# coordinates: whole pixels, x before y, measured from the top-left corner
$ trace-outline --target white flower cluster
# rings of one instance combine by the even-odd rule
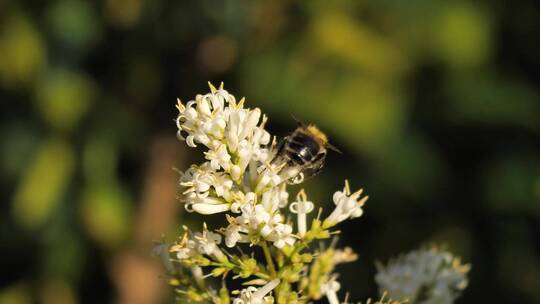
[[[179,183],[182,191],[182,200],[187,211],[205,215],[224,213],[226,221],[223,226],[210,231],[205,224],[202,232],[193,232],[184,226],[185,233],[166,252],[161,245],[155,252],[162,257],[168,270],[176,277],[170,281],[176,288],[180,303],[257,304],[286,303],[307,303],[326,297],[330,304],[339,304],[338,292],[340,285],[334,272],[336,265],[356,260],[357,256],[349,247],[342,250],[333,247],[314,249],[312,243],[330,238],[335,232],[330,229],[348,219],[360,217],[363,213],[363,207],[368,197],[362,195],[362,189],[352,193],[347,180],[343,189],[333,194],[334,208],[326,218],[321,218],[322,208],[317,216],[308,220],[308,215],[317,208],[302,189],[290,203],[286,184],[301,183],[306,166],[291,164],[284,153],[277,156],[276,141],[265,129],[267,119],[259,109],[244,108],[244,99],[238,101],[221,86],[217,89],[210,84],[211,92],[186,103],[178,102],[179,115],[176,120],[179,138],[186,141],[189,147],[203,146],[205,158],[203,164],[193,165],[181,174]],[[467,285],[468,265],[463,265],[450,254],[432,248],[413,252],[393,260],[386,266],[379,265],[376,280],[383,296],[387,294],[393,298],[424,304],[451,303]],[[225,281],[243,279],[244,290],[230,292]],[[222,287],[219,292],[203,280],[211,276],[221,277]],[[235,254],[226,249],[243,244],[250,244],[250,253]],[[255,250],[262,251],[265,260],[258,259]],[[295,226],[289,219],[292,212],[297,221]],[[192,276],[184,276],[186,268],[191,271]]]
[[[239,243],[254,243],[261,237],[278,248],[295,244],[295,237],[302,237],[306,231],[306,214],[314,209],[313,203],[307,201],[305,194],[301,195],[289,208],[298,215],[298,233],[294,235],[292,226],[286,222],[281,210],[289,205],[286,184],[297,177],[298,171],[286,168],[285,164],[270,165],[274,151],[269,133],[264,129],[267,119],[258,108],[252,109],[244,108],[244,99],[238,101],[221,86],[218,90],[210,84],[211,92],[205,95],[197,95],[195,99],[184,105],[178,100],[179,115],[176,120],[179,139],[185,139],[189,147],[196,147],[198,143],[208,148],[204,153],[207,161],[202,164],[193,166],[181,174],[180,184],[183,188],[185,207],[187,211],[203,214],[211,214],[230,211],[233,215],[227,213],[228,227],[222,229],[226,246],[232,247]],[[346,219],[360,216],[362,212],[361,208],[367,197],[360,199],[361,191],[351,194],[347,183],[345,189],[333,195],[336,208],[325,222],[326,229]]]
[[[286,244],[293,245],[296,239],[292,236],[292,226],[284,222],[284,218],[278,209],[287,205],[288,194],[282,186],[278,188],[274,188],[263,193],[260,203],[256,203],[253,199],[239,208],[241,215],[234,217],[228,216],[229,225],[225,230],[226,241],[225,242],[228,247],[233,247],[238,242],[250,242],[261,236],[266,240],[272,242],[277,248],[283,248]],[[252,196],[253,192],[246,194]]]
[[[269,158],[269,151],[267,147],[270,142],[270,134],[263,129],[267,117],[262,117],[259,109],[243,109],[244,100],[236,101],[234,96],[221,88],[218,90],[211,86],[212,92],[205,95],[197,95],[195,100],[189,101],[185,106],[178,100],[177,108],[180,112],[176,120],[178,131],[178,138],[185,139],[189,147],[196,147],[198,143],[207,147],[205,154],[207,161],[199,166],[195,165],[185,172],[181,180],[181,185],[185,187],[186,203],[186,208],[191,209],[203,214],[210,214],[230,210],[233,204],[244,205],[252,196],[241,195],[243,190],[240,186],[250,185],[254,189],[258,187],[260,192],[264,186],[259,184],[270,183],[273,176],[265,175],[266,180],[256,180],[257,176],[255,170]],[[249,167],[250,174],[245,174]],[[279,179],[271,182],[279,183]]]
[[[397,299],[406,299],[412,303],[431,304],[451,304],[460,294],[466,287],[468,283],[467,274],[470,269],[470,265],[464,265],[449,252],[440,251],[434,248],[413,251],[396,259],[390,261],[387,266],[377,265],[378,272],[375,278],[381,293],[387,292],[390,297]]]
[[[202,278],[208,276],[226,276],[230,271],[242,278],[257,277],[246,285],[258,285],[263,287],[249,286],[236,293],[237,297],[231,300],[233,304],[259,304],[274,303],[274,295],[278,303],[284,303],[284,299],[315,298],[326,296],[332,304],[338,303],[337,292],[340,284],[326,273],[336,264],[355,260],[356,256],[350,249],[342,252],[338,250],[335,256],[326,254],[327,259],[314,262],[316,254],[309,253],[309,244],[313,241],[330,237],[329,229],[347,219],[361,216],[366,197],[361,197],[362,191],[351,193],[348,181],[342,191],[337,191],[333,198],[335,208],[326,219],[315,218],[311,224],[306,216],[315,209],[315,204],[309,200],[302,189],[291,203],[286,184],[302,182],[302,166],[289,165],[282,155],[277,155],[276,142],[265,129],[267,119],[258,108],[252,109],[244,108],[244,99],[238,101],[221,86],[217,89],[210,84],[211,93],[200,95],[185,104],[178,100],[177,135],[191,147],[203,146],[205,161],[201,164],[193,165],[181,174],[179,183],[182,191],[182,200],[187,211],[206,215],[224,212],[228,224],[210,232],[205,225],[202,233],[194,233],[185,228],[186,232],[169,250],[178,262],[190,268],[196,281],[202,286]],[[234,247],[243,242],[263,249],[266,262],[264,266],[248,255],[237,256],[226,252],[221,245],[222,241],[226,247]],[[191,294],[188,286],[181,292],[188,297],[208,297],[216,299],[218,293],[201,290]],[[296,232],[287,216],[289,210],[296,215],[297,223]],[[301,291],[292,290],[291,285],[300,281],[303,286]],[[204,276],[203,267],[213,267],[211,272]],[[314,282],[318,285],[305,291],[310,282]],[[231,303],[224,298],[217,303]],[[184,280],[178,279],[179,284],[186,284]],[[311,274],[308,279],[305,275],[308,270]],[[268,247],[267,242],[274,246]]]
[[[206,224],[202,233],[198,232],[193,236],[190,236],[186,227],[184,228],[186,231],[183,236],[181,241],[170,249],[175,252],[178,260],[183,260],[202,255],[207,255],[219,261],[226,261],[227,259],[225,255],[218,246],[221,242],[221,235],[207,230]]]

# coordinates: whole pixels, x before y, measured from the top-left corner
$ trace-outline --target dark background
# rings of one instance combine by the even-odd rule
[[[200,153],[175,140],[175,97],[187,101],[208,91],[207,82],[225,82],[225,88],[252,107],[259,107],[270,116],[268,129],[280,136],[296,126],[292,115],[323,128],[344,154],[331,154],[322,174],[304,184],[311,199],[321,205],[330,205],[332,193],[348,178],[353,188],[363,187],[370,196],[362,218],[342,224],[340,246],[350,245],[360,254],[359,262],[341,268],[342,296],[347,289],[355,301],[378,296],[373,280],[375,259],[385,261],[391,256],[430,243],[442,244],[471,264],[470,285],[458,303],[540,303],[540,96],[537,73],[540,67],[540,10],[536,1],[334,1],[243,1],[85,0],[19,1],[0,0],[0,255],[0,303],[170,303],[170,291],[156,262],[149,257],[153,240],[177,236],[181,225],[201,218],[185,215],[176,199],[176,174],[171,168],[185,169],[191,162],[200,160]]]

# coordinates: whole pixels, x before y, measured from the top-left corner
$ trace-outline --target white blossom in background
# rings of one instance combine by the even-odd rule
[[[389,296],[395,299],[409,300],[411,303],[432,304],[451,304],[456,299],[467,286],[468,283],[467,276],[470,266],[461,264],[459,259],[455,258],[451,253],[439,250],[435,248],[424,249],[416,250],[392,260],[385,266],[377,264],[378,272],[375,277],[381,293],[387,292]]]

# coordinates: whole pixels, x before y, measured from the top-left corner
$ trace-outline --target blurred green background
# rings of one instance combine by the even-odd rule
[[[364,187],[371,198],[361,219],[343,224],[340,245],[350,245],[360,253],[360,261],[341,270],[342,291],[349,290],[354,301],[376,296],[373,262],[432,242],[440,243],[473,264],[470,286],[458,303],[540,303],[540,77],[540,5],[534,1],[396,1],[245,1],[85,0],[19,1],[0,0],[0,190],[2,202],[0,213],[0,303],[171,303],[171,294],[160,268],[150,256],[153,240],[175,237],[181,224],[197,217],[185,216],[176,200],[176,168],[183,169],[201,156],[175,139],[175,97],[187,100],[208,91],[206,81],[225,82],[227,89],[238,97],[247,96],[248,105],[260,107],[270,116],[269,130],[282,135],[296,126],[291,115],[320,126],[344,153],[330,155],[323,173],[305,184],[311,199],[325,205],[347,177],[354,188]]]

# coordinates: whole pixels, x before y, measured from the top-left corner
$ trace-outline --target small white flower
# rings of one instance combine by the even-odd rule
[[[232,200],[232,196],[233,182],[230,178],[230,177],[224,174],[220,174],[222,175],[215,175],[214,178],[214,183],[213,185],[216,195],[223,198],[227,201],[231,201]]]
[[[199,166],[194,165],[187,170],[182,175],[180,179],[180,185],[187,189],[183,192],[185,194],[193,192],[200,193],[204,193],[209,190],[213,183],[213,177],[212,173],[204,163],[203,165]]]
[[[282,184],[282,186],[273,188],[267,191],[262,194],[261,203],[266,210],[270,210],[270,212],[276,212],[278,209],[286,207],[288,204],[288,199],[289,195],[285,188],[285,184]]]
[[[177,251],[177,258],[180,260],[187,259],[196,255],[197,251],[195,250],[195,246],[196,246],[195,242],[191,240],[189,240],[184,248],[179,248]]]
[[[279,176],[279,171],[273,168],[267,168],[259,175],[257,184],[255,188],[255,192],[258,193],[265,192],[263,191],[270,189],[268,188],[277,187],[283,181],[280,175]]]
[[[258,229],[260,224],[266,224],[270,220],[271,216],[265,209],[262,205],[258,204],[246,204],[241,208],[242,212],[241,216],[237,217],[237,222],[244,224],[251,229]]]
[[[238,158],[237,165],[240,170],[240,172],[245,172],[246,169],[248,165],[252,159],[252,153],[255,148],[253,147],[251,143],[244,139],[239,142],[237,152]]]
[[[248,204],[252,204],[252,205],[256,204],[257,195],[253,192],[249,192],[245,193],[240,191],[236,192],[233,196],[233,202],[231,206],[231,211],[235,213],[241,213],[242,211],[242,207]]]
[[[279,223],[274,226],[273,233],[266,238],[270,241],[272,241],[274,246],[280,249],[281,249],[286,245],[292,246],[295,242],[295,239],[292,234],[292,228],[289,224]]]
[[[233,182],[224,172],[217,172],[212,169],[210,163],[206,162],[199,166],[194,165],[181,174],[180,185],[186,188],[183,193],[185,195],[183,199],[185,203],[185,207],[188,212],[197,212],[203,214],[211,214],[223,212],[229,210],[232,198]]]
[[[253,131],[252,142],[255,149],[253,149],[252,154],[253,159],[264,163],[269,160],[270,156],[270,152],[268,148],[263,148],[270,143],[270,135],[267,131],[263,129],[263,127],[266,121],[266,117],[263,117],[263,121],[260,127],[257,128]]]
[[[225,230],[224,234],[225,236],[225,243],[227,247],[231,248],[235,246],[239,242],[249,242],[249,238],[248,237],[245,233],[247,233],[247,230],[242,227],[242,226],[235,223],[231,223]]]
[[[179,260],[183,260],[199,255],[199,253],[196,249],[196,242],[188,237],[188,232],[185,232],[182,238],[178,244],[172,246],[169,250],[171,252],[175,252],[178,259]]]
[[[221,168],[227,171],[230,170],[231,164],[231,157],[228,152],[226,145],[222,144],[216,144],[218,147],[205,153],[206,157],[210,162],[211,168],[217,171]]]
[[[328,300],[329,304],[340,304],[339,300],[337,296],[337,292],[340,288],[340,284],[334,279],[336,278],[331,278],[329,281],[321,285],[321,294],[326,295],[326,296]]]
[[[222,252],[218,246],[221,242],[222,237],[218,234],[213,232],[208,231],[205,223],[203,233],[196,233],[195,238],[198,242],[198,251],[202,254],[210,256],[214,258],[219,261],[226,261],[227,259],[223,252]]]
[[[305,235],[307,228],[306,221],[306,217],[307,213],[309,213],[314,210],[314,205],[311,201],[307,201],[307,195],[303,189],[297,194],[297,198],[295,202],[291,203],[290,207],[290,211],[297,214],[298,234],[301,237]]]
[[[354,218],[362,216],[363,211],[361,208],[367,200],[368,196],[359,199],[361,194],[362,194],[363,190],[361,189],[351,194],[349,185],[348,181],[345,181],[345,186],[343,191],[338,191],[334,193],[333,200],[336,206],[334,210],[325,220],[322,227],[328,228],[334,226],[339,223],[349,218]]]
[[[186,196],[186,202],[185,207],[186,211],[190,212],[194,211],[201,214],[205,214],[205,215],[218,213],[226,211],[230,209],[230,204],[222,199],[217,198],[208,196],[208,193],[202,194],[191,193]]]
[[[250,286],[240,291],[240,296],[234,299],[232,303],[235,304],[268,304],[273,303],[273,297],[267,297],[268,294],[279,285],[280,281],[279,279],[274,279],[262,287],[258,288]]]

